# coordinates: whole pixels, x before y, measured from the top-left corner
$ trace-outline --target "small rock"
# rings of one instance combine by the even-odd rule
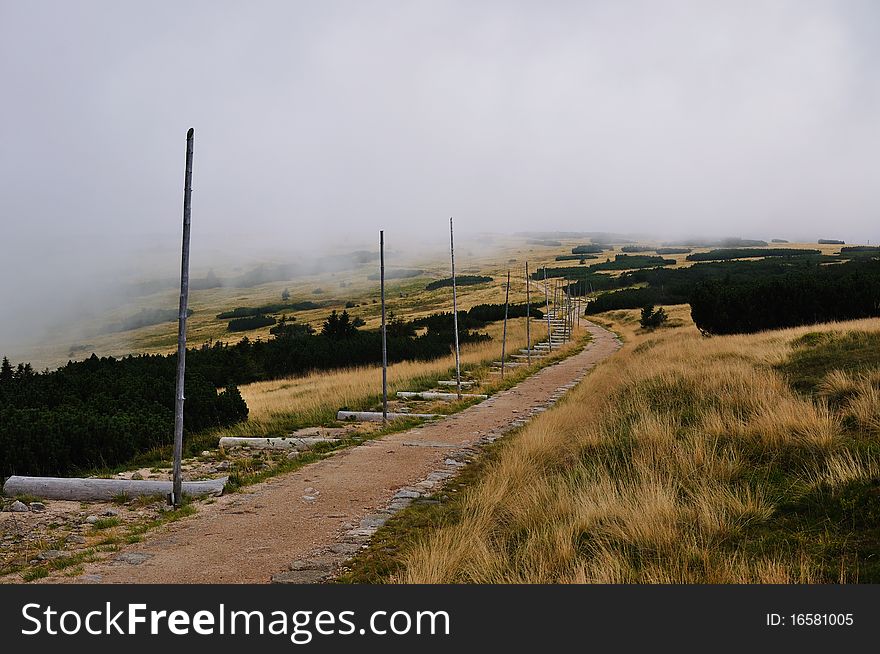
[[[139,565],[153,557],[151,554],[136,552],[131,552],[120,554],[114,558],[114,561],[134,565]]]
[[[9,506],[9,511],[14,512],[27,512],[30,510],[27,505],[20,501],[16,500]]]
[[[376,514],[367,516],[362,519],[359,524],[360,528],[377,528],[382,526],[386,523],[390,516],[390,514]]]
[[[201,452],[201,456],[206,457],[211,455],[211,452],[207,450],[205,450]]]
[[[117,511],[113,509],[109,509],[103,512],[104,517],[105,516],[110,517],[118,516],[118,511]]]
[[[324,555],[295,561],[289,565],[289,571],[319,570],[329,574],[329,573],[337,562],[337,558]]]
[[[89,524],[95,524],[99,520],[98,516],[92,515],[88,515],[90,516],[86,517],[85,522]]]
[[[42,512],[46,510],[45,504],[41,502],[31,502],[29,506],[31,511],[36,512]]]
[[[299,457],[300,452],[295,450],[288,453],[287,452],[286,458],[289,460],[295,459]]]
[[[343,542],[334,544],[329,547],[330,551],[341,555],[350,556],[360,551],[361,545],[354,543],[349,543]]]
[[[228,471],[231,468],[231,464],[228,460],[224,460],[215,467],[215,471],[220,472]]]
[[[308,495],[312,495],[316,496],[320,494],[320,492],[314,488],[312,487],[307,487],[304,491],[304,493]]]
[[[325,570],[309,569],[311,570],[302,570],[290,571],[283,573],[274,575],[270,578],[272,583],[285,584],[313,584],[318,583],[326,579],[329,573]]]
[[[317,500],[316,496],[310,495],[304,495],[303,494],[302,499],[307,502],[313,502]]]
[[[67,543],[78,544],[84,544],[87,542],[85,537],[75,534],[70,534],[66,539]]]
[[[64,556],[64,552],[57,550],[47,550],[42,552],[37,556],[37,560],[44,561],[53,560]]]
[[[402,489],[393,495],[393,499],[414,499],[420,497],[421,493],[412,490]]]
[[[131,475],[131,480],[143,480],[143,476],[140,472],[136,472]]]
[[[353,529],[346,533],[347,537],[353,540],[366,540],[373,536],[377,530],[377,528],[357,528]]]

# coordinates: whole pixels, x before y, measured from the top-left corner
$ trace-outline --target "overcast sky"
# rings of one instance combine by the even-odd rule
[[[212,256],[245,248],[283,253],[374,238],[375,230],[445,244],[446,218],[455,214],[462,231],[541,229],[629,231],[757,237],[880,239],[880,3],[868,0],[518,2],[466,1],[162,2],[0,1],[0,243],[0,342],[30,328],[22,312],[62,278],[67,289],[94,276],[132,268],[179,240],[185,131],[196,127],[193,215],[193,265],[208,265]]]

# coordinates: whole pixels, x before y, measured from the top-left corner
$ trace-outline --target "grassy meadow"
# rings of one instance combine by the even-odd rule
[[[652,332],[639,328],[636,311],[611,312],[598,318],[624,337],[624,349],[598,367],[559,404],[489,450],[463,474],[455,495],[440,493],[441,504],[412,507],[383,528],[343,581],[378,581],[412,583],[819,583],[880,581],[880,361],[880,320],[865,320],[735,336],[705,338],[692,326],[686,306],[670,308],[670,323]]]

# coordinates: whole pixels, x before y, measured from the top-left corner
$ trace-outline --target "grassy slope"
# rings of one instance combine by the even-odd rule
[[[462,582],[604,582],[693,583],[880,582],[880,355],[880,320],[871,320],[710,339],[699,336],[682,307],[673,309],[671,326],[648,334],[638,328],[634,311],[604,316],[626,339],[622,352],[600,366],[559,405],[489,451],[452,494],[448,488],[438,504],[416,506],[390,521],[343,581]]]

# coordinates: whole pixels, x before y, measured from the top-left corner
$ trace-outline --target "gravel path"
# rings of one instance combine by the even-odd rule
[[[467,460],[481,443],[491,441],[549,407],[594,366],[620,348],[614,334],[588,322],[593,341],[582,352],[537,372],[512,388],[452,416],[340,451],[331,457],[219,499],[215,504],[200,506],[199,514],[148,534],[142,543],[126,547],[111,559],[86,565],[84,574],[74,578],[48,578],[47,582],[100,583],[217,583],[316,582],[332,574],[336,567],[358,549],[385,519],[421,494],[430,492]]]

